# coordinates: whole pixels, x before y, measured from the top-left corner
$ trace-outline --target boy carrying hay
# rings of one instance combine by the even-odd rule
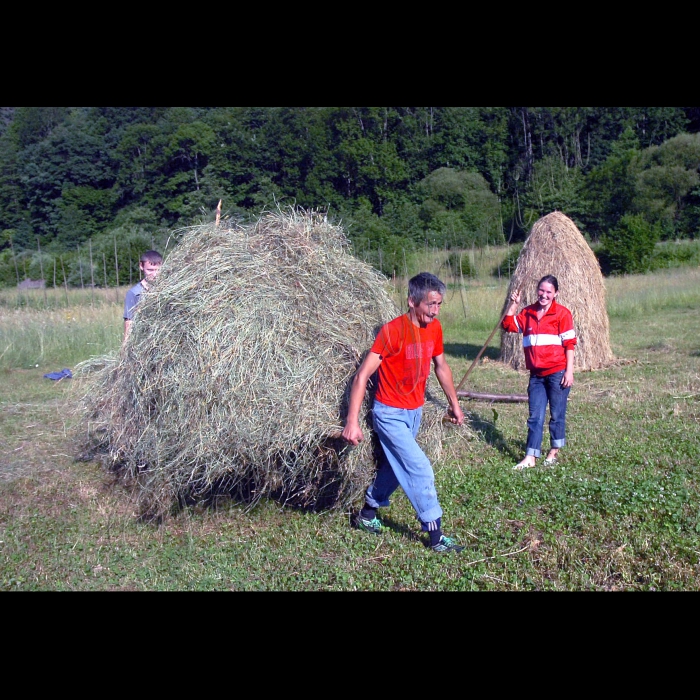
[[[408,286],[408,312],[383,325],[353,380],[343,438],[355,446],[364,439],[358,418],[369,379],[377,372],[378,380],[372,412],[373,425],[381,446],[381,457],[376,477],[365,493],[365,504],[355,520],[359,529],[378,535],[383,525],[377,517],[377,508],[388,506],[391,494],[401,486],[416,512],[422,530],[429,533],[431,550],[438,552],[459,552],[464,548],[442,533],[441,517],[443,512],[437,499],[432,466],[416,441],[425,401],[425,392],[432,358],[436,376],[449,402],[448,414],[452,423],[461,425],[464,420],[450,369],[444,355],[442,329],[437,317],[446,289],[446,285],[433,274],[422,272],[410,279]]]

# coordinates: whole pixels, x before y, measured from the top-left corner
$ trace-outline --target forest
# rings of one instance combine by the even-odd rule
[[[700,234],[700,107],[0,107],[0,287],[40,279],[69,286],[111,286],[129,283],[138,275],[138,256],[149,247],[166,251],[184,228],[213,219],[220,200],[224,219],[248,220],[266,209],[291,206],[325,211],[331,221],[342,223],[355,253],[388,275],[401,273],[404,257],[427,247],[452,250],[508,244],[516,253],[536,219],[557,209],[571,218],[594,248],[605,274],[643,272],[659,266],[658,242],[696,239]]]

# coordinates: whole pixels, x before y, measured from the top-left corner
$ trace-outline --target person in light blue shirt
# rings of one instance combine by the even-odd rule
[[[141,280],[127,291],[125,299],[124,310],[124,343],[128,337],[133,316],[142,294],[148,291],[151,283],[152,284],[159,273],[163,260],[162,255],[158,252],[154,250],[150,250],[143,253],[139,261],[139,268],[143,276]]]

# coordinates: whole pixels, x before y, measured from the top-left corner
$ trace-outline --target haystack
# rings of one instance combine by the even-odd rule
[[[225,493],[251,506],[265,496],[296,507],[331,509],[345,507],[357,502],[370,482],[376,465],[374,436],[368,421],[369,395],[360,416],[366,440],[353,448],[339,438],[346,415],[350,381],[381,325],[401,312],[393,302],[387,278],[351,255],[344,231],[320,213],[289,210],[262,214],[254,224],[205,224],[184,230],[175,249],[167,256],[157,281],[139,304],[127,343],[115,357],[96,358],[75,368],[80,388],[80,448],[84,458],[96,458],[135,493],[142,515],[161,517],[182,503],[202,502]],[[430,397],[419,439],[432,459],[439,458],[443,443],[442,422],[447,404]]]
[[[511,278],[503,310],[509,303],[512,290],[521,290],[521,307],[537,302],[537,283],[544,275],[553,274],[559,282],[558,302],[569,308],[572,313],[578,341],[574,357],[574,368],[580,370],[593,370],[607,367],[615,361],[611,348],[604,280],[597,259],[585,239],[572,220],[558,210],[539,219],[534,225],[519,255],[514,273]],[[526,369],[520,334],[501,332],[501,360],[516,369]]]

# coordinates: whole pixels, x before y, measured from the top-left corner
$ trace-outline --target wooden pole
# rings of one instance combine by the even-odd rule
[[[60,256],[61,265],[63,277],[65,293],[66,303],[66,309],[69,305],[68,290],[66,276],[62,256]]]
[[[13,259],[14,265],[16,272],[17,283],[19,287],[20,282],[18,269],[17,262],[15,254],[13,244],[12,237],[10,234],[9,239],[10,245]]]
[[[21,291],[19,287],[20,281],[17,262],[14,250],[12,237],[10,233],[9,239],[16,275],[18,290],[17,302],[16,303],[18,307],[21,303],[22,295]]]
[[[115,264],[116,281],[115,294],[115,300],[118,304],[119,300],[119,272],[118,257],[117,248],[116,233],[114,236]]]
[[[501,325],[507,313],[510,304],[507,304],[498,322],[494,328],[483,346],[468,369],[464,376],[456,388],[458,393],[463,387],[467,378],[483,353],[494,335]]]
[[[220,222],[221,210],[222,204],[222,200],[220,199],[217,206],[216,211],[216,213],[215,226],[218,227]]]
[[[91,241],[91,237],[89,240],[89,253],[90,261],[91,283],[91,305],[94,306],[94,289],[95,285],[94,280],[94,269],[92,252]]]
[[[460,249],[459,260],[459,264],[460,286],[460,296],[462,303],[465,319],[467,318],[467,311],[466,304],[464,296],[464,281],[462,267],[462,257],[463,253]]]
[[[39,257],[41,276],[44,281],[44,292],[45,308],[48,308],[48,304],[46,287],[44,273],[43,268],[43,264],[40,246],[39,238],[37,235],[37,242]]]
[[[118,255],[117,248],[116,233],[114,236],[115,264],[116,282],[117,287],[119,287],[119,272]]]
[[[81,288],[83,291],[84,289],[84,282],[83,275],[82,260],[80,251],[80,247],[78,244],[79,269],[80,270]]]
[[[527,395],[514,394],[504,395],[485,393],[480,393],[465,391],[458,391],[457,394],[459,398],[467,398],[477,400],[481,400],[497,402],[526,402],[529,400]]]

